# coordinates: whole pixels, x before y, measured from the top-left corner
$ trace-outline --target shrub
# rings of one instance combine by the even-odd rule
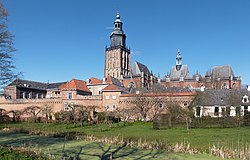
[[[157,117],[159,118],[154,119],[153,122],[153,128],[155,129],[159,129],[170,128],[177,125],[184,124],[185,124],[185,120],[184,122],[183,119],[180,119],[176,116],[169,116],[169,114],[162,114]]]
[[[191,127],[194,128],[227,128],[237,127],[242,125],[243,123],[243,117],[217,117],[203,116],[205,117],[201,117],[193,118],[191,123]]]

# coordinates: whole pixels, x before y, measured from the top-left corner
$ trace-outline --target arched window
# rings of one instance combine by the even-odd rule
[[[236,88],[236,83],[233,83],[232,86],[232,88]]]
[[[130,82],[128,85],[128,88],[136,88],[136,86],[134,82]]]

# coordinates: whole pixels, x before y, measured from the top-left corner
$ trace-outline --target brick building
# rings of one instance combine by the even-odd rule
[[[92,77],[86,80],[86,81],[74,79],[68,82],[52,83],[44,83],[17,79],[4,88],[4,94],[0,96],[0,108],[10,111],[11,110],[22,110],[26,107],[33,106],[43,107],[45,104],[51,106],[54,112],[64,111],[68,104],[88,106],[97,106],[96,111],[112,111],[118,108],[127,107],[134,98],[141,94],[142,96],[151,98],[156,97],[164,101],[173,101],[186,108],[192,101],[196,95],[196,89],[236,89],[241,88],[241,78],[235,76],[232,69],[229,65],[223,66],[218,66],[214,67],[203,76],[197,72],[195,75],[190,75],[187,65],[182,65],[182,57],[179,48],[176,57],[176,65],[171,68],[169,73],[162,79],[153,75],[146,65],[136,61],[133,67],[131,67],[131,57],[130,50],[126,45],[126,36],[123,30],[123,24],[118,13],[114,25],[114,29],[110,37],[110,46],[106,48],[104,70],[104,78],[100,79]]]
[[[182,57],[179,48],[177,53],[176,60],[176,65],[171,67],[170,73],[169,73],[161,80],[161,84],[167,87],[186,87],[194,89],[202,89],[200,88],[207,89],[240,89],[241,87],[241,78],[234,75],[233,71],[230,65],[220,66],[216,66],[207,72],[205,76],[203,76],[197,71],[195,75],[190,75],[187,65],[183,65],[182,62]]]
[[[134,67],[131,67],[131,63],[130,50],[126,45],[126,35],[123,30],[123,24],[118,13],[116,17],[116,19],[114,23],[114,29],[110,37],[110,46],[106,48],[105,58],[104,71],[104,77],[112,76],[113,77],[121,81],[126,88],[133,87],[150,87],[151,85],[152,84],[157,82],[157,77],[154,76],[149,70],[147,66],[141,63],[137,62],[135,62]]]

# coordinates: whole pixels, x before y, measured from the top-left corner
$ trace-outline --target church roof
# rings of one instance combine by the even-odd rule
[[[230,78],[228,77],[233,76],[234,78],[234,74],[232,69],[230,65],[227,65],[223,66],[217,66],[213,67],[212,71],[211,75],[212,73],[213,78]]]
[[[177,71],[176,66],[172,66],[170,73],[170,79],[180,79],[178,78],[183,77],[185,79],[191,78],[190,77],[188,69],[188,66],[186,65],[182,65],[179,71],[178,69]]]
[[[134,71],[133,69],[133,74],[141,74],[143,71],[144,74],[151,75],[151,74],[147,66],[143,64],[136,61],[135,60]]]

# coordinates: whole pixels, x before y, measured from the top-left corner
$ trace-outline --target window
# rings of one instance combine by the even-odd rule
[[[104,98],[109,99],[109,96],[108,95]]]
[[[136,88],[135,83],[134,82],[130,82],[128,86],[128,88]]]
[[[247,103],[247,98],[244,98],[244,103]]]
[[[244,116],[247,116],[249,114],[248,111],[248,106],[244,106]]]
[[[241,108],[242,107],[236,107],[236,116],[240,116]]]
[[[246,95],[244,95],[242,99],[243,104],[244,103],[248,103],[249,101],[248,96]]]
[[[25,97],[23,98],[28,99],[29,97],[29,93],[25,92]]]
[[[160,108],[164,107],[163,106],[160,102],[159,107]]]
[[[219,116],[219,107],[215,107],[214,110],[214,116]]]
[[[112,96],[113,99],[116,99],[116,96]]]
[[[113,105],[113,109],[115,109],[115,105]]]
[[[227,89],[228,88],[226,83],[224,83],[222,88],[225,89]]]
[[[108,106],[107,104],[106,109],[109,109],[109,105]]]
[[[236,83],[233,83],[232,87],[235,88],[236,88]]]
[[[37,96],[38,99],[41,99],[42,98],[42,94],[38,93]]]
[[[19,94],[19,98],[21,99],[25,98],[23,96],[23,92],[20,92]]]
[[[72,92],[69,92],[68,95],[68,99],[72,99]]]
[[[226,108],[226,116],[230,116],[231,107],[229,106],[227,107]]]
[[[198,117],[202,116],[200,115],[201,111],[201,108],[200,107],[196,107],[196,116]]]
[[[64,109],[65,111],[69,111],[69,108],[67,103],[64,103]]]

